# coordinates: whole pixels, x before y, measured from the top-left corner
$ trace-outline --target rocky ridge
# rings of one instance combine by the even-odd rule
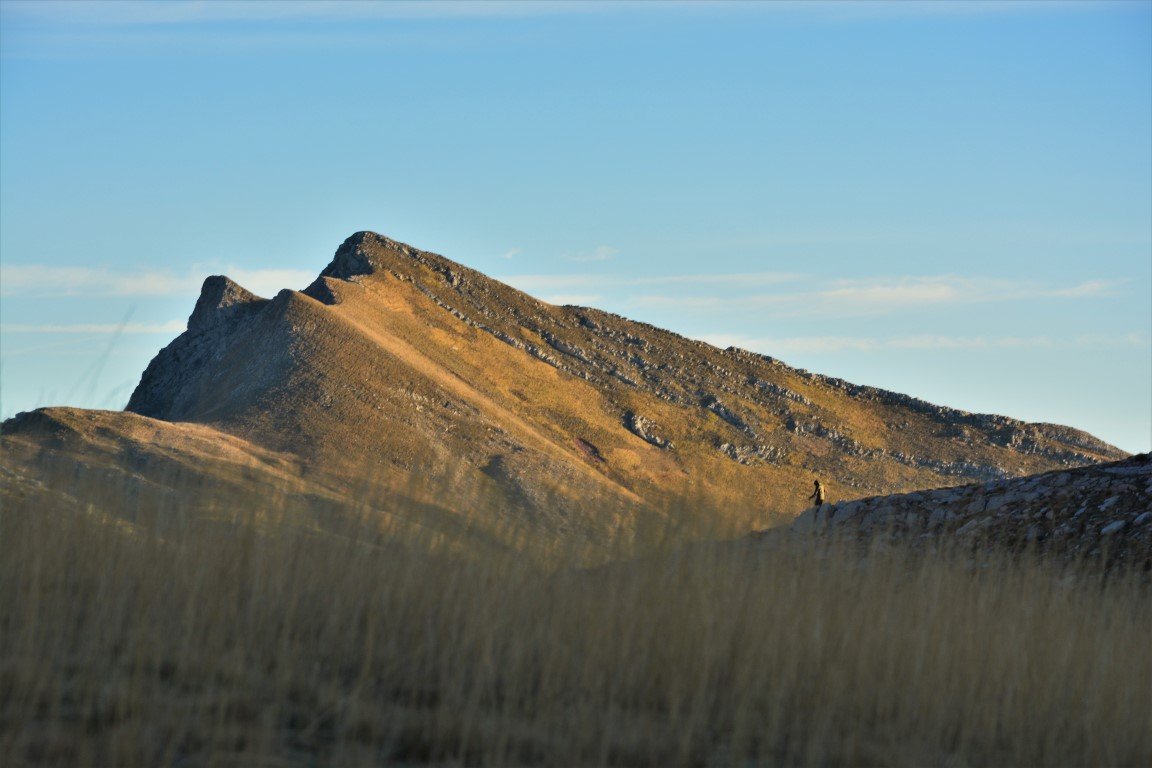
[[[319,279],[304,292],[324,302],[336,302],[328,279],[352,280],[383,272],[412,285],[450,315],[562,371],[603,387],[623,385],[679,406],[707,410],[736,430],[735,440],[717,439],[712,448],[740,464],[780,464],[798,448],[792,436],[820,440],[837,454],[872,461],[889,461],[959,480],[989,480],[1013,477],[1019,471],[1000,463],[945,457],[912,444],[903,449],[876,445],[838,424],[837,415],[805,394],[771,379],[788,378],[818,390],[840,392],[857,402],[872,403],[925,417],[934,436],[944,438],[963,453],[967,446],[999,447],[1064,467],[1123,457],[1124,453],[1084,432],[1058,425],[1030,424],[1004,416],[971,413],[934,404],[906,395],[794,369],[774,358],[733,347],[721,350],[649,325],[590,308],[548,305],[445,258],[370,232],[359,232],[345,241]],[[621,421],[629,430],[647,440],[633,425],[647,416],[621,409]],[[894,435],[913,426],[905,420],[886,424]],[[413,264],[424,267],[423,273],[410,269]]]
[[[148,364],[123,416],[104,412],[98,429],[81,429],[68,454],[82,464],[98,453],[109,468],[121,465],[125,454],[97,433],[134,433],[144,428],[136,416],[164,423],[174,442],[187,430],[191,454],[202,450],[204,429],[292,459],[304,483],[342,497],[348,488],[414,489],[449,478],[453,486],[507,500],[518,519],[565,536],[576,530],[593,537],[635,518],[637,509],[661,511],[692,495],[705,513],[749,528],[800,512],[813,475],[823,479],[833,497],[848,498],[1012,477],[1123,458],[1126,454],[1077,430],[943,408],[907,396],[824,377],[736,348],[721,349],[599,310],[548,304],[445,258],[366,231],[347,238],[315,281],[302,291],[282,290],[269,300],[256,296],[222,275],[208,278],[185,331]],[[36,456],[57,450],[32,421],[15,419],[0,439],[34,463]],[[135,464],[125,483],[146,475],[147,444],[130,441]],[[443,512],[467,518],[470,506],[456,493]],[[56,413],[57,421],[75,422],[77,414]],[[212,471],[232,473],[232,463]]]
[[[952,541],[982,545],[992,544],[1014,550],[1028,548],[1075,558],[1104,558],[1111,564],[1127,564],[1152,571],[1152,454],[1141,454],[1125,460],[1074,469],[1054,471],[1016,479],[853,500],[811,508],[797,517],[790,529],[800,533],[836,531],[853,533],[865,539],[880,536],[927,541]]]

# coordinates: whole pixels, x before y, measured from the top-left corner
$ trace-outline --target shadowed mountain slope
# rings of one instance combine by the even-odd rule
[[[432,474],[496,493],[532,523],[560,531],[604,526],[594,507],[625,511],[690,496],[706,509],[755,513],[752,524],[800,512],[813,477],[821,477],[834,500],[998,479],[1122,458],[1126,454],[1078,430],[938,407],[913,398],[794,369],[774,359],[733,348],[723,350],[599,310],[547,304],[456,263],[373,233],[360,232],[347,239],[317,280],[301,292],[284,290],[271,299],[258,298],[223,276],[209,277],[184,333],[161,351],[147,368],[121,419],[147,417],[180,429],[211,429],[273,455],[289,457],[300,472],[340,494],[366,479],[374,486],[401,489]],[[9,421],[4,432],[30,440],[27,427]]]
[[[1126,565],[1152,572],[1152,454],[1141,454],[1124,460],[979,484],[868,498],[808,509],[791,524],[792,532],[849,532],[862,538],[879,537],[907,538],[923,542],[946,542],[1005,548],[1012,550],[1031,548],[1073,558],[1102,558],[1110,565]]]

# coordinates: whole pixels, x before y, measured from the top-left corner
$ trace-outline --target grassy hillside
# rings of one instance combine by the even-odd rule
[[[457,549],[452,536],[417,529],[389,530],[375,514],[326,528],[286,512],[268,496],[187,520],[182,529],[161,531],[147,515],[108,518],[60,506],[21,507],[9,500],[0,516],[0,749],[5,765],[246,766],[410,764],[463,765],[1147,765],[1152,759],[1152,602],[1146,580],[1065,571],[1027,560],[970,563],[960,554],[926,557],[897,549],[864,553],[826,541],[771,539],[706,546],[691,511],[665,518],[666,527],[618,542],[616,564],[588,569],[588,552],[521,533],[517,548]]]

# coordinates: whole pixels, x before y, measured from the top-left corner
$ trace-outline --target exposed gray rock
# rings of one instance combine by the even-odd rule
[[[723,453],[733,460],[745,465],[760,464],[780,464],[787,458],[788,452],[780,447],[763,445],[739,446],[728,443],[723,443],[717,447]]]
[[[657,447],[664,449],[672,449],[675,445],[670,441],[662,438],[655,433],[656,426],[650,421],[644,417],[631,411],[627,411],[624,416],[623,424],[628,430],[645,441]]]
[[[187,325],[187,330],[191,333],[203,333],[213,328],[239,319],[256,311],[268,301],[253,294],[225,276],[215,275],[205,279],[199,296]]]
[[[1126,528],[1128,524],[1126,520],[1116,520],[1102,527],[1099,533],[1104,536],[1109,536],[1122,531]]]
[[[741,431],[748,433],[754,437],[755,434],[745,420],[743,419],[732,410],[719,401],[715,396],[709,394],[702,397],[700,402],[701,406],[713,413],[732,426]]]
[[[1152,454],[1143,454],[1118,462],[1039,474],[1029,477],[922,492],[865,498],[827,506],[818,513],[812,509],[798,516],[792,529],[800,532],[826,529],[825,521],[863,536],[890,535],[917,535],[919,540],[951,537],[1011,548],[1032,546],[1071,557],[1106,557],[1108,565],[1124,564],[1152,570],[1152,497],[1152,491],[1141,480],[1152,477]],[[1099,537],[1108,538],[1105,547]]]
[[[767,394],[801,404],[810,406],[812,404],[810,399],[792,390],[774,383],[754,377],[750,377],[749,383],[758,389]]]
[[[280,321],[294,300],[309,301],[286,289],[270,300],[257,297],[224,276],[213,276],[206,279],[186,331],[158,353],[145,370],[127,405],[127,410],[143,415],[173,421],[188,420],[243,407],[263,388],[276,379],[291,354],[290,326]],[[242,338],[252,338],[262,354],[240,353]]]

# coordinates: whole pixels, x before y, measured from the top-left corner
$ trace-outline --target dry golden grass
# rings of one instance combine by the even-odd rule
[[[272,509],[158,534],[123,520],[10,505],[0,515],[0,752],[4,765],[229,766],[420,764],[589,766],[910,765],[1148,765],[1152,760],[1152,602],[1146,582],[1056,571],[1043,564],[1007,561],[973,566],[958,555],[887,551],[868,554],[826,540],[689,544],[674,536],[605,568],[582,569],[590,553],[556,545],[519,552],[495,549],[467,558],[444,537],[386,534],[368,519],[337,534],[278,522]]]

